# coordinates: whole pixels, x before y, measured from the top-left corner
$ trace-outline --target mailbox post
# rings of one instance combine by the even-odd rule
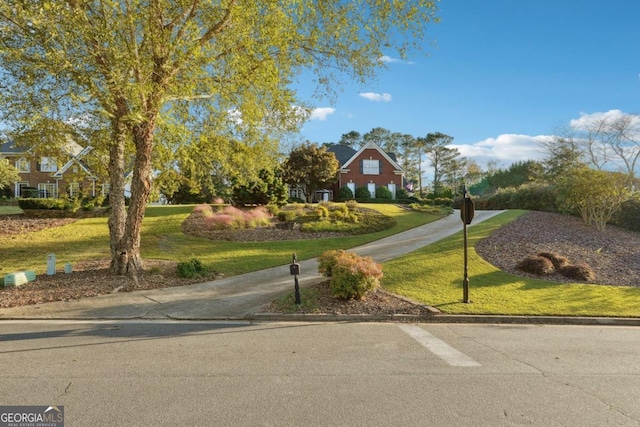
[[[300,273],[300,266],[297,262],[297,257],[294,252],[292,263],[290,266],[290,274],[294,276],[295,290],[295,304],[300,305],[301,303],[298,276]]]
[[[463,224],[464,244],[464,268],[463,291],[463,303],[469,303],[469,290],[468,267],[468,248],[467,225],[471,224],[475,211],[474,204],[465,185],[463,192],[464,196],[460,210]]]

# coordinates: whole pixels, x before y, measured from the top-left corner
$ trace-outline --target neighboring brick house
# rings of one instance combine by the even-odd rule
[[[109,190],[108,184],[101,184],[99,179],[90,169],[84,159],[91,150],[91,146],[85,148],[70,140],[59,157],[47,156],[35,156],[27,149],[15,147],[12,142],[3,143],[0,147],[0,159],[5,159],[15,166],[20,176],[20,181],[16,183],[10,188],[11,197],[26,197],[57,198],[65,194],[75,196],[81,193],[86,196],[94,197],[98,194],[108,194]]]
[[[395,200],[397,189],[402,187],[405,173],[398,163],[393,153],[386,153],[375,143],[369,142],[357,151],[347,146],[341,145],[336,145],[328,148],[329,151],[334,153],[340,165],[338,180],[331,190],[335,195],[341,187],[347,186],[354,194],[358,187],[366,186],[374,199],[377,187],[387,187]]]

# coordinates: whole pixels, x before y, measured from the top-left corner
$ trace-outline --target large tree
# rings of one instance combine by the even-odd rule
[[[152,186],[152,156],[156,131],[165,116],[198,114],[213,117],[221,133],[231,128],[237,137],[247,138],[274,128],[295,128],[300,125],[300,104],[289,86],[302,71],[311,70],[316,74],[319,87],[331,92],[345,74],[365,82],[377,71],[385,49],[395,48],[403,58],[423,35],[428,23],[437,19],[435,1],[356,0],[347,2],[319,2],[312,0],[293,0],[289,2],[270,2],[246,0],[6,0],[0,4],[0,62],[3,84],[0,101],[3,120],[19,123],[13,130],[29,129],[50,111],[60,111],[62,120],[92,116],[110,134],[105,149],[109,157],[111,215],[109,219],[112,273],[122,274],[143,268],[140,253],[140,230],[145,208]],[[133,159],[130,208],[126,211],[124,201],[125,165],[129,158]],[[25,110],[39,113],[31,119]]]
[[[319,147],[315,144],[307,143],[298,147],[291,152],[283,167],[283,177],[286,183],[293,186],[298,186],[304,193],[307,201],[311,202],[315,191],[332,184],[337,180],[337,175],[339,167],[339,163],[333,152],[327,151],[327,147]]]
[[[427,134],[426,138],[419,138],[423,150],[430,162],[433,169],[433,192],[436,197],[441,194],[444,182],[448,172],[448,168],[453,167],[457,170],[462,168],[461,164],[454,162],[460,153],[456,148],[448,147],[453,141],[453,137],[439,132]]]

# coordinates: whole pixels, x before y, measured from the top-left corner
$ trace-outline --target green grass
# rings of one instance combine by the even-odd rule
[[[0,206],[0,215],[9,215],[18,214],[22,213],[22,209],[21,209],[17,206]]]
[[[394,260],[384,263],[382,286],[392,292],[435,307],[446,313],[461,314],[548,315],[573,316],[601,316],[640,317],[640,288],[579,284],[564,284],[543,280],[536,280],[505,273],[483,260],[475,251],[474,244],[502,225],[517,218],[523,211],[509,211],[468,229],[469,245],[469,304],[462,303],[463,259],[463,233],[458,234]]]
[[[141,249],[143,258],[173,260],[180,262],[195,258],[199,259],[208,269],[218,271],[230,276],[290,263],[293,252],[301,260],[315,257],[325,250],[334,249],[346,249],[379,239],[435,220],[441,216],[403,210],[395,205],[370,205],[375,209],[395,219],[397,224],[386,230],[370,234],[326,239],[272,242],[237,242],[217,241],[189,236],[182,233],[181,225],[193,210],[193,205],[151,206],[147,208],[141,234]],[[46,255],[55,252],[58,264],[88,259],[110,258],[107,218],[91,218],[80,220],[68,225],[22,235],[0,237],[1,275],[14,271],[28,269],[40,274],[46,271]]]

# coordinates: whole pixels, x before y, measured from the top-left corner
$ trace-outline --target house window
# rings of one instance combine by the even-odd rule
[[[21,158],[16,162],[15,166],[19,173],[29,173],[31,172],[30,163],[26,158]]]
[[[363,168],[363,172],[361,172],[365,175],[379,175],[380,173],[379,160],[373,160],[369,159],[369,160],[364,159],[362,164]]]
[[[295,188],[289,188],[289,196],[290,198],[294,198],[305,199],[305,197],[304,193],[302,189],[298,187],[293,187]]]
[[[58,169],[57,165],[57,161],[55,158],[51,157],[42,157],[40,161],[40,171],[43,172],[56,172]]]
[[[80,193],[80,183],[76,182],[70,182],[68,188],[68,192],[70,197],[75,197],[79,195]]]
[[[350,183],[347,183],[347,187],[351,190],[352,193],[355,197],[356,188],[356,184],[352,182],[348,182]]]
[[[40,197],[43,198],[58,198],[58,187],[56,183],[39,183],[38,185],[38,189],[40,193]]]
[[[102,195],[108,195],[110,192],[110,184],[103,184],[102,183],[101,188]]]
[[[376,184],[374,183],[368,183],[367,185],[370,195],[371,198],[375,198],[376,186]]]

